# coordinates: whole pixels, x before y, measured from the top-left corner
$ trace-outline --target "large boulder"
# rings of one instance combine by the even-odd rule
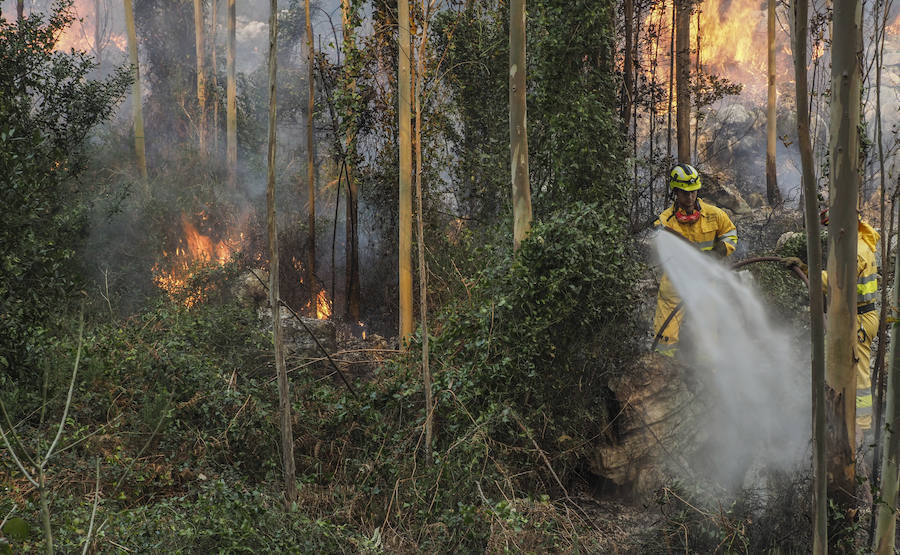
[[[689,369],[673,359],[655,354],[649,354],[638,360],[635,366],[608,384],[621,408],[612,425],[615,439],[603,442],[596,446],[590,464],[594,473],[642,497],[647,496],[663,484],[667,478],[681,473],[693,453],[697,453],[709,438],[699,423],[707,412],[702,399],[690,384]]]
[[[725,174],[720,173],[702,175],[702,188],[699,195],[704,199],[721,208],[726,209],[737,215],[745,215],[750,214],[752,210],[738,189],[733,185]]]
[[[322,351],[323,347],[331,355],[337,350],[336,327],[333,321],[302,317],[297,318],[292,313],[281,315],[284,334],[284,340],[287,353],[302,357],[318,358],[326,356]]]
[[[336,352],[337,334],[335,322],[295,315],[283,307],[280,313],[286,355],[302,357],[324,357],[323,348],[330,354]],[[269,306],[267,286],[269,273],[263,270],[254,269],[244,273],[238,280],[232,291],[240,303],[256,310],[264,329],[272,330],[272,312]]]

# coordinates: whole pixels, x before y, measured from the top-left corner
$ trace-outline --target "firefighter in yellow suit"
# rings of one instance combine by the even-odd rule
[[[854,344],[854,370],[857,382],[856,401],[856,422],[858,428],[865,431],[871,429],[872,421],[872,403],[870,366],[872,341],[878,330],[879,320],[879,312],[875,304],[878,288],[877,276],[878,272],[875,250],[880,237],[879,233],[870,225],[858,218],[857,271],[857,340]],[[822,212],[821,221],[824,226],[828,224],[827,211]],[[823,287],[827,288],[827,273],[822,271]]]
[[[701,185],[700,176],[695,168],[687,164],[677,164],[670,172],[669,186],[674,194],[674,204],[660,214],[654,224],[658,230],[673,231],[695,245],[702,251],[710,251],[721,257],[729,256],[737,247],[737,233],[735,225],[724,211],[699,199],[697,195]],[[677,349],[680,325],[685,311],[681,310],[669,321],[660,335],[660,331],[670,314],[681,301],[668,277],[664,274],[660,283],[654,322],[654,333],[660,337],[655,351],[667,356],[673,356]]]

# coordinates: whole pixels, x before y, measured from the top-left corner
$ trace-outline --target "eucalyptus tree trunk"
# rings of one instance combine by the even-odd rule
[[[226,161],[229,185],[232,189],[236,188],[237,164],[236,104],[236,78],[235,61],[236,39],[236,9],[235,0],[227,0],[226,78]]]
[[[798,136],[798,146],[801,157],[802,180],[805,205],[805,220],[807,235],[807,256],[809,276],[811,357],[813,464],[813,553],[818,555],[827,552],[827,509],[825,445],[825,372],[823,289],[821,272],[822,266],[821,244],[819,240],[819,222],[816,198],[815,170],[810,136],[808,103],[802,101],[796,103]],[[808,0],[791,0],[794,13],[793,41],[795,84],[795,98],[807,99],[807,54]]]
[[[627,134],[630,124],[631,108],[634,95],[634,56],[633,47],[634,0],[624,0],[624,30],[625,36],[623,74],[624,86],[620,115],[621,115],[623,132]]]
[[[96,62],[98,67],[101,67],[103,62],[103,57],[104,29],[103,22],[106,18],[101,18],[100,9],[101,11],[101,5],[100,0],[94,0],[94,53],[96,57]]]
[[[315,105],[314,101],[315,95],[315,50],[313,38],[310,10],[310,0],[305,0],[305,14],[306,22],[308,78],[307,135],[307,176],[308,198],[308,226],[306,274],[305,280],[308,286],[314,289],[316,261],[316,196],[313,123]],[[312,301],[310,305],[316,305]]]
[[[269,277],[269,299],[273,320],[273,332],[275,363],[279,394],[279,408],[282,458],[285,486],[285,498],[288,504],[297,499],[290,396],[290,388],[285,363],[282,326],[280,315],[279,258],[275,188],[276,112],[277,40],[277,0],[270,0],[268,70],[268,86],[269,100],[268,123],[267,172],[267,223],[270,264]]]
[[[206,133],[206,88],[205,61],[205,35],[203,7],[203,0],[194,0],[195,49],[196,53],[198,113],[198,141],[201,152],[205,151]]]
[[[677,25],[677,7],[678,0],[673,0],[672,9],[672,19],[670,31],[669,60],[668,98],[667,113],[667,156],[672,157],[672,120],[674,93],[675,69],[675,37]]]
[[[123,0],[124,8],[129,57],[134,73],[134,81],[132,90],[133,102],[133,114],[135,141],[135,149],[138,167],[141,176],[144,182],[144,190],[145,196],[150,196],[147,181],[147,169],[145,151],[144,129],[142,113],[142,96],[136,34],[134,21],[132,0]]]
[[[427,268],[425,258],[424,222],[423,201],[422,172],[422,106],[426,48],[429,22],[429,12],[422,1],[423,28],[417,56],[416,84],[414,96],[415,110],[416,189],[417,207],[417,245],[418,257],[420,322],[422,339],[422,361],[423,383],[425,398],[425,450],[426,464],[432,464],[433,416],[432,382],[429,361],[429,341],[427,321]]]
[[[676,13],[675,47],[676,85],[676,134],[678,161],[682,163],[691,163],[690,123],[691,107],[690,74],[690,28],[691,0],[674,0]]]
[[[522,240],[527,236],[532,221],[532,211],[529,181],[526,96],[526,11],[525,0],[510,0],[509,75],[510,135],[514,250],[518,249]]]
[[[353,164],[356,158],[355,124],[347,126],[345,144],[345,166],[348,196],[345,206],[346,266],[345,280],[346,302],[346,312],[349,319],[354,322],[358,322],[360,317],[360,282],[358,256],[358,182],[354,173]],[[355,98],[356,60],[357,60],[355,38],[356,16],[352,11],[351,0],[341,0],[343,31],[343,49],[345,57],[345,68],[343,82],[348,98]],[[358,114],[349,114],[347,121],[356,122]],[[358,110],[358,103],[354,101],[350,103],[351,110]]]
[[[17,18],[21,20],[24,16],[24,0],[16,0]]]
[[[768,57],[767,126],[766,173],[767,201],[771,207],[781,203],[781,196],[777,181],[776,156],[776,137],[777,133],[776,108],[776,88],[775,27],[776,20],[775,16],[776,0],[768,0],[768,30],[767,35]]]
[[[877,523],[875,537],[874,552],[880,554],[893,554],[895,545],[896,511],[900,481],[900,386],[897,382],[898,372],[900,372],[900,349],[898,343],[900,336],[900,320],[893,318],[891,325],[891,336],[889,360],[889,369],[887,381],[885,421],[886,445],[882,452],[881,467],[881,496],[883,503],[877,504]],[[900,274],[900,257],[895,256],[893,292],[891,307],[900,306],[900,291],[895,278]],[[891,241],[889,237],[881,240],[885,242]],[[878,460],[873,464],[879,464]]]
[[[701,54],[701,38],[702,34],[701,25],[701,11],[699,8],[696,12],[696,23],[697,27],[696,40],[696,74],[698,77],[702,75]],[[693,160],[697,158],[699,154],[698,147],[700,131],[701,115],[699,108],[693,112],[694,120],[694,131],[692,139],[693,144],[692,153]]]
[[[414,331],[412,276],[412,200],[411,183],[412,161],[410,98],[411,77],[410,70],[410,31],[409,0],[398,0],[398,23],[399,27],[398,40],[398,100],[399,134],[398,138],[399,158],[399,288],[399,329],[402,340],[408,339]]]
[[[212,100],[213,115],[212,122],[212,150],[218,158],[218,130],[219,98],[217,55],[216,41],[217,35],[218,9],[218,0],[210,0],[210,30],[209,37],[211,62]]]
[[[853,368],[853,346],[856,341],[857,221],[857,204],[859,165],[859,120],[860,70],[857,54],[859,39],[859,0],[835,0],[833,21],[830,155],[831,159],[830,182],[830,222],[828,268],[828,315],[826,341],[826,379],[829,389],[827,418],[830,435],[827,439],[828,489],[829,498],[845,513],[852,505],[855,492],[855,416],[856,378]]]
[[[894,203],[892,199],[890,217],[886,213],[887,201],[884,156],[884,142],[881,113],[881,70],[884,59],[884,40],[888,22],[890,2],[875,3],[872,11],[876,19],[875,58],[875,140],[878,147],[878,162],[879,188],[881,192],[879,205],[882,234],[887,229],[887,236],[881,240],[881,259],[886,269],[891,253],[890,246],[894,228]],[[878,317],[878,348],[875,355],[875,366],[873,371],[872,388],[873,407],[872,426],[875,433],[875,450],[872,467],[872,486],[879,489],[882,476],[880,462],[885,455],[882,428],[884,420],[885,380],[884,361],[887,337],[887,285],[890,281],[888,272],[884,271],[881,281],[881,310]],[[874,534],[879,511],[875,510],[872,514],[869,530],[870,537]],[[891,486],[895,492],[897,488],[896,477]],[[878,13],[880,7],[884,12]],[[885,221],[889,222],[885,229]],[[896,302],[889,306],[897,306]]]

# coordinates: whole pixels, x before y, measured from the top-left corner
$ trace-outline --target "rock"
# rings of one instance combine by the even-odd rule
[[[762,208],[766,206],[767,202],[765,198],[761,193],[757,192],[751,192],[747,197],[746,201],[749,206],[754,209]]]
[[[786,232],[781,235],[776,242],[775,250],[777,253],[785,243],[797,236],[802,235],[798,232]]]
[[[291,313],[281,315],[284,334],[284,341],[287,354],[291,354],[303,357],[322,357],[324,354],[310,335],[310,331],[329,354],[333,354],[337,350],[336,325],[330,320],[324,320],[302,317],[302,325]]]
[[[320,357],[325,356],[309,333],[312,332],[329,354],[336,352],[337,336],[335,323],[329,320],[322,320],[300,316],[302,323],[287,309],[282,308],[280,312],[286,355],[294,355],[304,357]],[[234,294],[241,304],[256,310],[262,326],[271,333],[272,325],[272,312],[269,306],[268,292],[263,283],[268,284],[268,271],[254,269],[242,274],[233,289]]]
[[[736,187],[730,184],[726,183],[727,177],[723,174],[702,175],[702,185],[701,194],[702,198],[721,208],[727,209],[738,215],[746,215],[752,213],[752,210]]]
[[[736,125],[746,125],[752,120],[753,116],[747,108],[737,103],[729,103],[718,112],[719,119],[725,124]]]
[[[654,354],[648,354],[637,362],[636,366],[610,382],[609,386],[622,408],[615,419],[616,439],[598,444],[590,461],[593,472],[620,486],[630,487],[638,496],[650,495],[669,476],[680,473],[689,463],[690,454],[697,452],[708,437],[698,424],[706,413],[701,396],[696,393],[685,378],[687,369],[672,359]]]

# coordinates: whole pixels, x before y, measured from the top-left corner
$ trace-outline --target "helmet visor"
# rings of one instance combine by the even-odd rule
[[[677,179],[670,179],[670,187],[675,188],[681,189],[689,192],[699,190],[701,187],[700,179],[699,176],[695,176],[689,178],[685,180]]]

